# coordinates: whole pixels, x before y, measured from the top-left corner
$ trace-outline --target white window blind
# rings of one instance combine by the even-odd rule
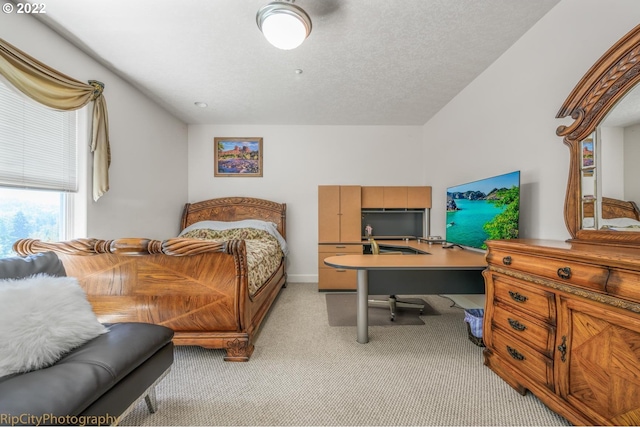
[[[76,192],[78,188],[77,169],[77,137],[76,133],[77,113],[53,110],[14,92],[4,81],[0,80],[0,186]]]

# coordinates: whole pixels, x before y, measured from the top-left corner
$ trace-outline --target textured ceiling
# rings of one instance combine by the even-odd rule
[[[256,11],[269,0],[48,0],[45,14],[38,18],[128,81],[186,123],[314,125],[423,125],[516,41],[560,0],[297,0],[295,4],[305,9],[312,19],[312,33],[300,48],[290,51],[281,51],[268,44],[258,29],[255,21]],[[195,101],[207,102],[208,108],[195,107]]]

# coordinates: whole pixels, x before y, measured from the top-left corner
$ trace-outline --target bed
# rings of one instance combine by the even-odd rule
[[[51,243],[30,239],[19,240],[14,245],[14,250],[21,255],[47,251],[55,251],[62,260],[68,275],[77,277],[101,322],[107,323],[126,322],[146,322],[167,326],[175,331],[174,341],[175,345],[193,345],[226,351],[224,359],[228,361],[248,361],[254,349],[253,341],[262,322],[281,288],[286,285],[286,205],[255,198],[231,197],[186,204],[182,215],[180,236],[161,241],[141,238],[127,238],[111,240],[85,239]],[[262,272],[263,279],[252,277],[252,264],[264,265],[263,261],[251,251],[255,244],[267,234],[271,236],[268,240],[275,241],[280,249],[279,257],[270,272]],[[257,252],[266,252],[262,245]],[[279,237],[272,234],[275,229]]]

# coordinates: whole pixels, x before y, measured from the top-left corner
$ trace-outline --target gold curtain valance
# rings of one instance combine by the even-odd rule
[[[90,102],[94,101],[93,111],[91,151],[93,152],[93,199],[96,201],[109,190],[109,182],[108,171],[110,164],[110,152],[108,126],[108,118],[106,102],[102,93],[104,86],[101,82],[92,80],[87,84],[60,73],[26,54],[0,38],[0,72],[9,82],[26,95],[40,103],[54,109],[69,111],[82,108]]]

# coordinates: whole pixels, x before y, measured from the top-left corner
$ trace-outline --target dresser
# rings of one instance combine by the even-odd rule
[[[574,123],[559,126],[556,131],[570,152],[563,220],[571,237],[568,241],[528,240],[488,241],[487,268],[484,272],[486,297],[483,331],[485,364],[520,393],[531,392],[550,408],[576,425],[640,425],[640,207],[640,193],[632,191],[640,180],[639,158],[633,158],[640,144],[628,127],[640,122],[637,94],[640,90],[640,24],[607,50],[586,73],[566,99],[556,116],[560,118],[571,117]],[[615,155],[615,148],[624,146],[624,161]],[[575,43],[583,43],[579,34]]]
[[[522,394],[529,390],[553,410],[574,424],[585,425],[640,425],[640,249],[554,241],[516,239],[500,241],[488,241],[487,268],[484,272],[486,291],[486,300],[483,339],[485,343],[484,364]]]

